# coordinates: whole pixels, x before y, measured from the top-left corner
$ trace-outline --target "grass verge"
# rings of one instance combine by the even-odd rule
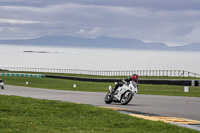
[[[19,97],[15,96],[8,96],[0,95],[1,100],[0,101],[0,132],[9,133],[7,132],[34,133],[50,133],[54,132],[58,133],[71,132],[88,132],[86,133],[95,132],[122,132],[147,133],[163,133],[167,132],[172,133],[197,133],[198,131],[180,127],[162,122],[154,122],[137,118],[132,117],[128,115],[122,114],[112,110],[95,107],[88,105],[77,104],[64,102],[55,101],[47,100],[40,100],[36,99]]]
[[[101,92],[107,92],[108,90],[108,86],[110,85],[114,86],[114,83],[110,83],[90,82],[80,81],[61,79],[41,78],[37,78],[17,77],[11,77],[3,76],[5,77],[0,77],[1,78],[6,82],[4,83],[9,85],[24,86],[30,87],[45,88],[52,89],[65,90],[82,91]],[[189,92],[184,92],[184,86],[164,85],[154,85],[144,84],[140,84],[139,87],[139,93],[137,94],[145,94],[160,95],[179,96],[185,96],[196,97],[200,97],[200,87],[189,87]],[[76,84],[77,88],[73,88],[73,84]],[[30,84],[26,85],[26,81],[30,82],[28,83]]]

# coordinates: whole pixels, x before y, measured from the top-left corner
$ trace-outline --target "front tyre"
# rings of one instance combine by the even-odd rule
[[[130,92],[127,92],[123,94],[121,100],[121,104],[124,105],[128,104],[131,100],[134,94]],[[127,95],[127,93],[128,93],[128,94]]]
[[[112,103],[112,99],[113,99],[111,95],[110,96],[108,92],[104,99],[105,103],[109,104]]]

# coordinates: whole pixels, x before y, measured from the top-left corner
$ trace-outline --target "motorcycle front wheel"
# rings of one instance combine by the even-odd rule
[[[128,104],[131,100],[134,94],[129,92],[125,92],[127,93],[124,93],[121,99],[121,104],[124,105]],[[128,93],[128,95],[125,94]]]
[[[110,96],[108,92],[104,99],[105,103],[109,104],[112,103],[112,97],[111,94]]]

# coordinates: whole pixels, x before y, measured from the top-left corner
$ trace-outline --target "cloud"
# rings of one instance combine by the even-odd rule
[[[35,21],[23,20],[9,19],[0,19],[0,23],[4,23],[17,24],[29,24],[40,23],[42,22]]]
[[[75,33],[77,36],[88,37],[93,38],[97,37],[105,35],[104,34],[104,29],[102,27],[98,27],[90,28],[86,27],[88,28],[81,29]]]
[[[166,1],[154,0],[133,0],[120,1],[112,0],[94,0],[96,1],[86,0],[77,1],[71,0],[31,0],[2,0],[0,3],[0,30],[0,39],[9,38],[33,38],[41,36],[54,35],[66,35],[88,37],[93,37],[104,36],[126,38],[135,38],[143,40],[185,44],[188,43],[192,43],[195,39],[195,42],[200,42],[198,37],[200,24],[200,8],[197,6],[200,5],[200,1],[192,0],[170,0]]]

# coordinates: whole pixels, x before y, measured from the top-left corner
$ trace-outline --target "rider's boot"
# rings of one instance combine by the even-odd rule
[[[119,87],[115,86],[116,87],[112,88],[111,92],[110,90],[110,95],[114,94],[115,90]]]
[[[115,83],[115,87],[113,88],[108,89],[110,90],[110,95],[112,95],[119,86],[119,85],[116,81]]]

